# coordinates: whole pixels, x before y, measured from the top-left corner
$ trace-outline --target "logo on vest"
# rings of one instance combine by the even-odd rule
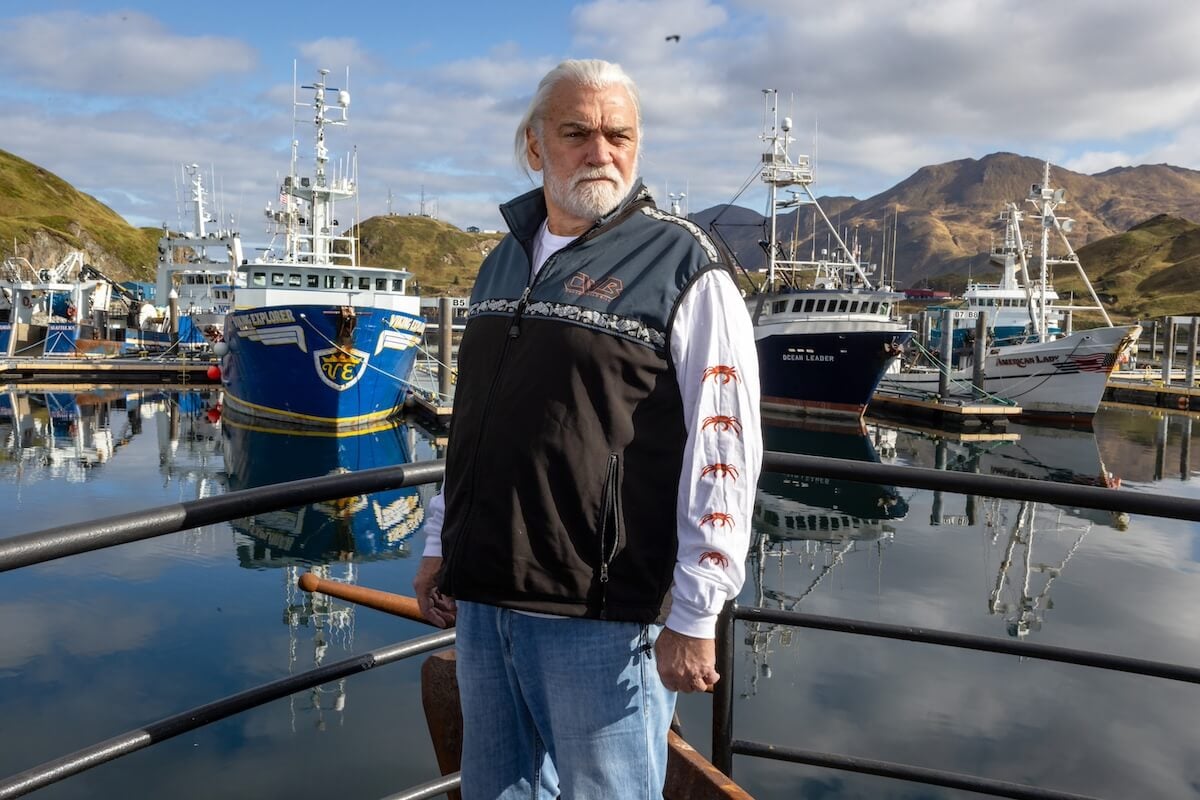
[[[615,300],[623,290],[623,282],[619,278],[609,277],[597,282],[584,273],[576,273],[565,282],[565,290],[570,294],[594,297],[608,301]]]
[[[343,391],[355,385],[366,371],[369,360],[369,354],[356,350],[348,352],[336,348],[315,351],[313,354],[318,373],[325,384],[338,391]]]

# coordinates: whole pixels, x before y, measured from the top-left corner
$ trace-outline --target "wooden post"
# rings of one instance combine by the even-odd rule
[[[944,401],[949,396],[949,375],[952,368],[953,337],[952,318],[952,309],[946,308],[941,311],[940,358],[942,363],[939,373],[939,398]]]
[[[1171,374],[1173,363],[1175,344],[1175,326],[1172,317],[1166,316],[1164,320],[1163,352],[1161,366],[1161,377],[1164,386],[1169,386],[1171,381]]]
[[[439,392],[438,405],[448,402],[451,392],[451,379],[453,310],[451,297],[440,297],[439,303],[438,359],[439,363]]]
[[[1154,362],[1156,357],[1158,330],[1158,320],[1150,321],[1149,355],[1147,361],[1148,365]]]
[[[920,314],[920,326],[919,331],[921,348],[924,352],[928,352],[930,346],[932,334],[932,317],[927,310],[923,310]]]
[[[985,397],[987,393],[984,388],[985,374],[985,366],[987,330],[987,315],[985,311],[980,311],[976,320],[972,376],[973,394],[976,399]]]

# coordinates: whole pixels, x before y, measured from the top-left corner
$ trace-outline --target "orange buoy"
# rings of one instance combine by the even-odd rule
[[[213,381],[219,380],[221,376],[221,372],[220,367],[213,365],[208,368],[206,373],[208,378]]]

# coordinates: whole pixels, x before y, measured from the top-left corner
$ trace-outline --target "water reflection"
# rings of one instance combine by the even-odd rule
[[[114,432],[110,425],[111,406],[123,404],[125,393],[113,391],[69,392],[10,387],[0,391],[0,460],[7,461],[18,480],[52,478],[81,483],[89,478],[89,472],[112,458],[117,449],[127,444],[133,432],[127,428]]]
[[[239,565],[250,569],[283,567],[283,619],[288,628],[288,672],[292,673],[323,665],[331,646],[345,653],[354,652],[355,606],[328,596],[303,592],[296,586],[302,571],[310,571],[324,579],[357,585],[359,563],[408,556],[410,537],[425,518],[419,487],[408,487],[320,502],[250,516],[230,523],[236,533],[236,552]],[[225,466],[231,491],[314,477],[411,462],[417,442],[417,432],[405,425],[386,423],[362,431],[331,433],[273,428],[229,414],[222,421]],[[325,729],[327,712],[333,712],[341,722],[348,696],[344,679],[289,697],[290,726],[295,732],[298,715],[309,715],[318,729]]]
[[[1002,618],[1006,634],[1020,638],[1041,630],[1047,612],[1053,608],[1052,587],[1096,523],[1122,530],[1128,527],[1128,514],[1033,502],[964,496],[962,514],[946,513],[944,492],[934,492],[929,525],[978,529],[984,540],[985,573],[994,576],[987,595],[988,614]],[[1113,488],[1121,486],[1121,479],[1106,468],[1100,455],[1095,433],[1091,430],[1016,425],[1004,434],[953,437],[901,432],[899,450],[915,464],[933,462],[937,468],[979,474]]]
[[[408,487],[310,504],[246,517],[233,523],[234,529],[245,538],[236,547],[240,565],[251,568],[325,564],[329,562],[360,562],[408,555],[408,539],[423,520],[424,512],[417,487]],[[390,423],[352,434],[324,434],[266,427],[228,415],[223,420],[224,461],[230,491],[301,479],[405,463],[409,463],[416,433],[407,426]]]
[[[892,523],[905,519],[909,503],[892,487],[830,478],[763,472],[755,505],[755,533],[746,568],[755,590],[756,605],[795,611],[834,570],[855,554],[872,549],[879,557],[896,532]],[[767,450],[879,463],[879,451],[893,452],[896,431],[860,424],[837,424],[812,420],[765,417],[763,426],[764,444]],[[756,693],[759,679],[771,677],[770,657],[776,636],[783,647],[790,646],[793,628],[764,623],[749,623],[745,640],[753,663],[747,693]],[[808,571],[799,586],[787,576]],[[768,572],[777,576],[769,586]]]

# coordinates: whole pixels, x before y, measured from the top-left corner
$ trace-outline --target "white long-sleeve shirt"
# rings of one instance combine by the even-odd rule
[[[680,299],[671,331],[670,349],[680,389],[687,434],[676,507],[678,545],[671,608],[665,625],[678,633],[699,638],[713,638],[718,613],[726,601],[739,593],[745,578],[745,560],[751,536],[752,514],[762,456],[758,363],[752,326],[744,301],[731,276],[723,270],[711,270],[701,275]],[[426,508],[424,557],[440,557],[444,500],[440,492]]]

